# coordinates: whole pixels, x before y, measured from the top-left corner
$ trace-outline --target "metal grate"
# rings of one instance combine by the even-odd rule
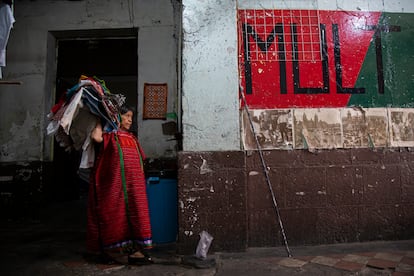
[[[312,0],[314,8],[305,10],[297,9],[289,9],[289,1],[283,1],[284,6],[277,7],[270,9],[239,9],[239,25],[245,46],[248,47],[248,59],[251,61],[275,61],[279,60],[292,61],[320,61],[322,56],[321,51],[321,33],[319,12],[316,0]],[[297,1],[290,1],[296,3]]]

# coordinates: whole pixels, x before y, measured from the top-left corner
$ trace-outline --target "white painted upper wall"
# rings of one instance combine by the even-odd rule
[[[332,10],[362,11],[374,11],[411,13],[414,12],[414,0],[237,0],[238,8],[241,9],[309,9]]]
[[[235,0],[217,1],[203,1],[183,0],[183,51],[182,78],[183,141],[184,151],[205,151],[240,150],[240,139],[238,114],[238,75],[236,15]]]
[[[36,1],[23,0],[15,2],[14,12],[16,21],[10,35],[7,47],[6,60],[6,66],[3,70],[3,79],[21,81],[23,85],[0,85],[0,162],[48,160],[50,156],[49,143],[50,137],[46,137],[46,116],[53,104],[54,84],[47,84],[46,76],[51,68],[47,68],[48,40],[48,32],[53,31],[103,29],[128,28],[139,28],[138,40],[139,54],[138,60],[139,74],[137,91],[142,94],[144,82],[157,82],[168,83],[171,96],[167,112],[173,112],[176,107],[177,81],[177,41],[175,32],[177,22],[174,11],[173,2],[169,0],[129,0],[111,1],[107,0],[65,1],[48,0]],[[156,120],[150,122],[140,123],[140,135],[144,133],[141,142],[146,152],[148,157],[157,157],[174,149],[176,142],[166,140],[172,136],[163,136],[161,124],[166,121]],[[143,112],[141,107],[137,112]]]
[[[3,70],[5,78],[23,81],[22,85],[4,85],[0,87],[0,161],[5,162],[13,161],[42,160],[46,110],[50,108],[46,103],[51,101],[47,98],[53,91],[46,91],[47,35],[49,31],[139,27],[144,40],[139,41],[140,65],[145,66],[139,73],[140,91],[144,81],[168,81],[173,89],[175,83],[172,74],[176,69],[177,59],[166,53],[174,52],[175,41],[166,28],[172,31],[176,28],[172,8],[172,2],[168,0],[112,1],[107,0],[71,1],[35,1],[24,0],[15,2],[15,10],[16,22],[10,36],[7,52],[7,67]],[[205,1],[183,0],[182,102],[183,142],[184,150],[193,151],[240,150],[240,137],[238,83],[237,22],[236,14],[237,8],[279,8],[276,4],[289,4],[289,8],[308,9],[315,6],[320,9],[335,10],[361,10],[395,12],[414,12],[414,0],[317,0],[290,1],[254,0],[213,0]],[[155,127],[148,122],[141,122],[141,129],[145,134],[143,144],[144,148],[156,148],[156,155],[160,149],[151,134],[158,135],[160,131],[159,124]],[[164,64],[163,70],[158,70],[149,57],[153,55]],[[155,35],[155,30],[160,30],[160,36]],[[147,140],[149,147],[145,145]]]

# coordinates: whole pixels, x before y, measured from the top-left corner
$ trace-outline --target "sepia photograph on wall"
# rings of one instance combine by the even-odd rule
[[[242,113],[242,136],[244,148],[248,150],[258,149],[252,126],[256,135],[257,141],[262,149],[311,149],[354,148],[408,147],[414,147],[414,108],[372,108],[351,107],[342,109],[332,108],[278,109],[257,109],[249,111],[251,120],[244,109]]]
[[[391,146],[400,147],[398,146],[406,147],[410,147],[414,146],[414,108],[391,108],[387,110],[389,114],[388,114],[390,129],[390,142]]]
[[[278,109],[276,110],[260,109],[258,110],[249,110],[250,117],[250,121],[246,111],[243,111],[243,136],[243,142],[245,150],[252,150],[257,149],[256,139],[255,139],[251,124],[252,124],[259,144],[262,149],[290,149],[293,147],[292,112],[290,109]]]
[[[345,108],[341,110],[343,134],[343,142],[345,148],[366,147],[386,147],[388,143],[388,119],[386,109],[382,108],[369,108],[365,109],[359,108]]]
[[[323,109],[294,109],[294,130],[295,140],[294,147],[298,149],[302,148],[309,149],[338,148],[343,147],[342,136],[342,132],[340,110],[335,108],[327,108]]]

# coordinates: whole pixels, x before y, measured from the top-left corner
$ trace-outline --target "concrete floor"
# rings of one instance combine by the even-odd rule
[[[341,275],[414,275],[414,240],[402,241],[380,241],[376,242],[313,246],[291,247],[292,258],[287,258],[286,247],[268,248],[251,248],[244,252],[235,253],[221,252],[209,253],[207,261],[196,260],[193,256],[181,256],[176,253],[175,244],[156,245],[152,253],[156,264],[145,266],[131,266],[119,264],[111,265],[101,264],[85,257],[85,247],[86,199],[50,205],[39,211],[37,217],[8,220],[1,224],[0,231],[0,275],[137,275],[167,275],[196,276],[213,275],[223,276],[234,275]]]

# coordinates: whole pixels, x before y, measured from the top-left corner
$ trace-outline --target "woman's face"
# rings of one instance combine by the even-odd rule
[[[121,115],[121,126],[120,124],[121,129],[125,130],[129,130],[132,124],[133,114],[132,110],[127,112]]]

